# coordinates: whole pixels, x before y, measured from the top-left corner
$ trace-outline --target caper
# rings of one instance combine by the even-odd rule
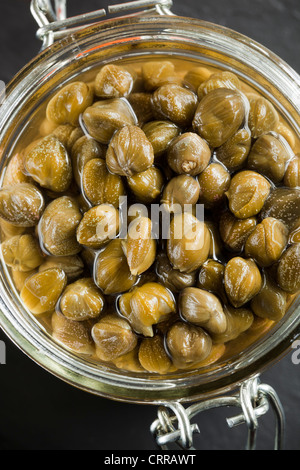
[[[196,111],[193,122],[194,131],[199,134],[202,138],[206,140],[211,147],[220,147],[237,132],[244,120],[245,116],[245,106],[243,97],[238,91],[221,88],[212,91],[205,96],[201,101]]]
[[[204,222],[200,222],[196,217],[186,211],[185,213],[175,215],[172,221],[171,221],[169,238],[167,242],[167,251],[169,259],[174,268],[182,272],[190,273],[200,268],[203,263],[207,260],[209,254],[211,242],[211,238],[209,230]]]
[[[133,350],[137,344],[137,337],[131,328],[127,321],[114,314],[108,314],[92,327],[92,336],[96,346],[96,354],[101,361],[112,361],[121,356]]]
[[[284,185],[291,188],[296,188],[300,187],[300,156],[297,156],[291,160],[288,165],[284,176]]]
[[[288,239],[289,244],[298,243],[300,243],[300,220],[299,218],[293,226],[289,234],[289,241]]]
[[[226,198],[225,192],[229,189],[231,180],[230,174],[226,168],[222,165],[218,163],[211,163],[198,177],[200,188],[199,203],[204,205],[206,209],[211,209],[222,203]]]
[[[71,256],[61,256],[57,257],[51,256],[47,256],[44,261],[39,267],[39,273],[49,269],[55,268],[62,269],[65,273],[69,282],[74,280],[79,277],[83,273],[84,269],[84,264],[80,256],[75,255]]]
[[[249,94],[247,95],[250,105],[249,122],[249,126],[251,131],[252,137],[256,139],[264,134],[275,130],[279,122],[279,116],[276,110],[270,101],[261,96],[253,94]]]
[[[244,259],[240,257],[235,257],[230,260],[226,266],[224,276],[224,281],[226,293],[232,305],[236,308],[243,306],[259,293],[263,285],[261,273],[253,260],[249,259]]]
[[[251,147],[251,133],[248,129],[242,128],[244,129],[240,129],[234,134],[222,145],[216,150],[216,156],[219,161],[226,166],[228,170],[233,172],[242,169],[246,161],[250,151]]]
[[[105,161],[99,158],[95,158],[87,162],[82,173],[82,189],[86,198],[91,204],[95,206],[103,204],[110,204],[118,208],[120,202],[120,198],[125,195],[125,189],[124,184],[120,176],[110,173],[107,169]]]
[[[168,84],[162,86],[153,92],[152,102],[153,110],[155,118],[159,120],[164,119],[171,121],[180,127],[184,128],[189,127],[192,123],[198,102],[197,97],[192,91],[182,87],[182,86],[175,84]]]
[[[93,341],[90,334],[90,328],[87,322],[81,322],[69,320],[65,316],[58,312],[54,312],[51,319],[52,329],[53,330],[52,335],[55,340],[62,344],[69,349],[77,353],[89,356],[94,354],[94,346]]]
[[[196,279],[196,272],[188,273],[183,273],[173,268],[166,254],[162,252],[163,253],[159,253],[156,259],[156,273],[159,280],[162,284],[174,293],[178,293],[183,289],[187,287],[191,287],[195,285]]]
[[[294,188],[284,188],[280,187],[273,190],[270,195],[266,202],[260,215],[261,219],[272,217],[277,219],[284,223],[289,229],[292,229],[295,223],[300,217],[300,189]]]
[[[165,154],[172,140],[180,134],[180,128],[175,124],[171,122],[167,121],[157,121],[153,121],[148,122],[143,126],[143,130],[146,136],[152,145],[154,153],[155,159],[160,157]]]
[[[130,93],[133,86],[133,78],[129,71],[125,67],[113,64],[108,64],[101,68],[97,75],[95,79],[95,93],[97,97],[102,98],[115,98],[126,97]]]
[[[128,96],[128,100],[135,114],[139,124],[141,126],[150,121],[154,118],[152,107],[152,93],[140,92],[135,92],[137,93],[132,93]]]
[[[288,228],[280,221],[273,218],[266,218],[259,224],[255,228],[248,238],[245,247],[245,254],[255,260],[260,267],[267,267],[279,260],[288,242]]]
[[[91,160],[98,158],[105,158],[106,148],[105,146],[100,144],[93,139],[86,136],[83,136],[77,140],[72,147],[71,152],[72,165],[73,169],[73,174],[76,182],[79,188],[81,187],[81,179],[83,170],[86,164]]]
[[[219,225],[219,232],[222,240],[226,248],[234,252],[242,252],[242,251],[249,236],[253,231],[257,225],[257,221],[255,217],[251,217],[244,219],[237,219],[230,211],[226,211],[221,215]]]
[[[61,193],[66,191],[69,187],[72,179],[72,166],[67,151],[60,141],[55,136],[50,136],[42,139],[30,152],[26,154],[24,166],[27,173],[39,184],[43,187],[55,192]]]
[[[137,345],[135,348],[127,353],[120,356],[112,361],[115,366],[119,369],[137,373],[146,372],[145,370],[140,363],[138,356],[138,351],[139,349]]]
[[[287,296],[286,292],[282,291],[269,277],[266,277],[264,283],[263,287],[260,292],[252,299],[251,304],[251,308],[254,314],[261,318],[265,318],[276,322],[282,319],[286,312],[287,308]]]
[[[210,292],[216,295],[220,298],[225,302],[227,301],[227,297],[225,291],[224,284],[224,280],[225,266],[221,263],[215,260],[209,259],[204,263],[199,272],[199,275],[197,285],[200,289]]]
[[[82,220],[81,220],[77,229],[77,240],[79,244],[96,249],[101,248],[106,243],[118,235],[120,226],[120,218],[119,211],[112,206],[105,204],[100,205],[90,209],[84,214]]]
[[[123,241],[123,247],[131,273],[134,275],[140,275],[151,267],[155,260],[156,254],[156,242],[152,235],[152,223],[150,219],[145,217],[141,217],[136,219],[130,224],[126,240]]]
[[[127,318],[134,330],[138,333],[140,333],[147,337],[154,337],[153,326],[154,325],[166,320],[176,311],[176,307],[174,299],[169,290],[157,283],[147,283],[136,287],[131,291],[130,291],[122,295],[119,300],[119,308],[122,315]]]
[[[127,182],[129,187],[137,199],[139,201],[146,204],[149,204],[155,201],[160,195],[162,191],[164,184],[164,178],[162,173],[160,169],[153,166],[148,169],[140,173],[135,174],[127,178]]]
[[[275,132],[282,136],[289,145],[290,146],[292,150],[294,150],[296,146],[296,142],[295,133],[289,128],[281,122],[280,123],[280,120],[275,129]]]
[[[163,192],[161,202],[170,213],[174,213],[182,211],[186,205],[194,205],[198,203],[200,192],[200,188],[199,184],[197,180],[191,176],[187,175],[180,175],[171,179],[166,186]]]
[[[195,133],[188,132],[179,136],[173,140],[168,150],[168,163],[172,170],[179,174],[188,174],[192,176],[199,175],[207,166],[211,158],[211,152],[209,147],[205,141]]]
[[[226,194],[229,201],[229,207],[231,211],[237,218],[244,219],[257,215],[262,209],[266,200],[270,194],[271,186],[268,180],[258,173],[257,172],[245,170],[238,173],[232,178],[230,187]]]
[[[241,84],[237,76],[231,72],[225,71],[223,72],[218,72],[214,73],[204,82],[198,87],[197,92],[199,100],[200,100],[206,95],[210,92],[217,89],[230,89],[235,90],[241,88]]]
[[[293,294],[297,293],[300,289],[300,243],[295,243],[288,248],[284,253],[281,258],[278,265],[277,272],[277,281],[281,289],[288,293]]]
[[[30,234],[25,234],[21,235],[17,235],[2,243],[1,248],[4,260],[6,264],[16,270],[28,272],[33,270],[42,264],[43,260],[43,256],[38,242],[35,237]]]
[[[11,272],[13,281],[16,288],[18,292],[21,292],[27,279],[37,273],[37,270],[35,269],[31,271],[27,271],[27,272],[16,270],[12,268]]]
[[[48,254],[55,256],[63,256],[74,255],[80,252],[81,248],[76,238],[76,230],[82,218],[78,205],[75,201],[67,196],[62,197],[54,200],[47,206],[39,223],[39,230],[40,242]]]
[[[139,361],[143,368],[149,372],[160,374],[166,374],[172,368],[172,363],[165,349],[164,345],[164,341],[163,337],[159,335],[155,335],[155,336],[151,338],[147,338],[143,339],[140,345],[138,355]]]
[[[94,277],[97,285],[105,295],[114,295],[121,292],[125,292],[132,288],[135,283],[136,283],[137,279],[130,271],[122,247],[122,242],[119,238],[111,241],[97,256],[94,266]]]
[[[30,183],[20,183],[16,185],[5,187],[0,190],[0,217],[6,221],[18,226],[25,227],[34,227],[38,222],[43,212],[45,203],[43,195],[39,189]]]
[[[264,135],[259,137],[253,145],[248,158],[248,168],[258,172],[269,178],[275,183],[281,182],[284,176],[287,163],[290,158],[290,153],[280,140],[271,135]]]
[[[172,80],[175,80],[175,68],[173,63],[169,61],[150,61],[142,65],[142,77],[144,86],[147,91],[152,91],[167,83],[172,83]]]
[[[210,354],[212,350],[212,341],[210,336],[202,328],[182,322],[177,322],[169,330],[167,334],[166,342],[168,350],[172,358],[173,364],[180,369],[184,369],[190,366],[206,359]]]
[[[116,98],[114,99],[103,100],[95,103],[91,106],[85,109],[83,113],[83,122],[90,136],[99,142],[105,144],[109,144],[110,141],[115,132],[124,126],[129,125],[134,125],[138,122],[132,108],[127,100],[123,98]]]
[[[24,286],[20,293],[21,299],[25,306],[35,315],[39,315],[47,312],[51,312],[55,307],[67,283],[67,279],[63,270],[55,268],[53,268],[42,272],[34,274],[34,275],[26,279]]]
[[[57,124],[48,120],[49,119],[45,118],[41,121],[41,123],[39,127],[39,133],[41,137],[43,137],[47,136],[53,132],[57,127]]]
[[[63,315],[70,320],[79,321],[83,321],[92,318],[97,318],[102,312],[104,305],[104,299],[98,288],[95,285],[92,279],[88,278],[82,278],[69,285],[64,291],[60,299],[59,308]]]
[[[77,125],[80,114],[93,103],[93,91],[85,82],[75,82],[65,86],[55,94],[48,104],[46,112],[48,120],[57,124],[70,124]]]
[[[4,220],[5,219],[0,219],[1,239],[2,242],[15,236],[24,234],[27,230],[31,230],[24,227],[18,226]]]
[[[192,68],[185,74],[184,79],[184,83],[187,87],[192,89],[192,91],[197,92],[198,89],[201,84],[209,79],[212,74],[210,70],[205,67],[201,67],[197,66]]]
[[[109,145],[106,156],[106,163],[108,168],[112,173],[123,176],[128,176],[145,171],[153,165],[154,159],[153,147],[142,130],[136,126],[125,126],[114,135]]]
[[[180,313],[184,319],[193,324],[201,327],[211,333],[221,334],[225,332],[227,328],[227,321],[220,300],[213,294],[201,289],[193,287],[186,288],[180,293],[179,300],[179,309]]]
[[[254,320],[254,316],[250,309],[244,308],[234,308],[230,306],[225,304],[224,307],[224,312],[226,316],[227,322],[227,328],[224,333],[216,334],[212,334],[212,338],[214,343],[219,344],[227,343],[230,341],[232,341],[251,328]]]
[[[24,163],[25,157],[23,151],[12,156],[7,165],[4,176],[3,181],[3,187],[12,186],[22,183],[32,183],[33,181],[31,177],[27,175],[25,170]]]
[[[45,137],[53,136],[57,138],[65,148],[68,153],[71,149],[74,142],[75,143],[76,140],[84,135],[82,130],[80,127],[74,126],[70,124],[65,124],[55,127],[55,129],[51,132],[44,136]],[[74,140],[74,135],[75,136],[75,142]]]

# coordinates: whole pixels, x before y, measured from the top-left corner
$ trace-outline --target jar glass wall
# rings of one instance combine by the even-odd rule
[[[176,17],[129,17],[122,19],[105,21],[81,31],[55,44],[35,58],[8,86],[6,100],[3,105],[0,120],[1,160],[1,172],[2,178],[8,159],[16,150],[21,139],[23,144],[31,140],[46,102],[59,86],[65,84],[79,76],[92,77],[96,67],[117,60],[132,62],[151,57],[169,57],[173,60],[185,60],[232,71],[251,87],[273,103],[298,137],[300,126],[300,77],[276,56],[258,44],[243,36],[222,27],[196,20]],[[240,354],[205,369],[200,374],[195,371],[187,371],[165,376],[157,376],[114,370],[78,356],[55,342],[49,333],[25,309],[11,280],[5,263],[1,262],[0,300],[1,304],[0,323],[5,332],[27,355],[56,376],[80,388],[99,395],[120,400],[140,402],[160,402],[177,399],[187,401],[214,395],[231,389],[245,379],[256,374],[268,365],[281,357],[299,333],[299,298],[294,299],[285,318]]]

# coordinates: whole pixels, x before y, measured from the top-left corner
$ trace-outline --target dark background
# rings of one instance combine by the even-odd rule
[[[7,353],[7,365],[0,365],[0,450],[156,450],[155,444],[148,427],[156,417],[157,411],[156,406],[125,404],[100,398],[76,389],[49,374],[20,352],[0,330],[0,340],[5,340]],[[300,69],[300,4],[299,0],[212,0],[206,1],[194,0],[174,1],[173,12],[180,15],[194,17],[221,24],[251,37],[279,55],[299,73]],[[40,50],[40,43],[35,37],[36,25],[30,13],[28,0],[0,0],[0,79],[7,82]],[[262,375],[261,380],[275,388],[280,397],[286,413],[287,425],[285,448],[289,450],[300,450],[300,366],[293,365],[290,352],[286,357]],[[199,416],[198,422],[201,432],[195,441],[196,447],[203,450],[220,449],[243,449],[246,435],[244,426],[229,430],[224,419],[235,414],[235,409],[209,411]],[[274,436],[274,418],[271,411],[260,420],[258,449],[272,449]],[[108,3],[119,3],[94,0],[68,0],[68,11],[70,15],[106,7]]]

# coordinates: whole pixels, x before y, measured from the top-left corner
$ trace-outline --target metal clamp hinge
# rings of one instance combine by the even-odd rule
[[[43,43],[42,50],[51,45],[56,41],[89,25],[96,23],[99,19],[104,17],[108,14],[123,14],[133,10],[139,11],[130,15],[143,16],[151,13],[158,15],[174,15],[170,10],[173,4],[172,0],[138,0],[116,5],[112,5],[108,7],[108,12],[104,9],[102,9],[67,18],[67,8],[66,6],[67,0],[54,0],[54,9],[50,0],[31,0],[31,12],[39,26],[37,36]]]
[[[269,411],[270,404],[274,412],[276,420],[275,439],[274,450],[281,450],[283,446],[285,427],[285,420],[284,411],[277,395],[273,388],[268,385],[260,383],[258,377],[247,381],[241,385],[239,393],[233,396],[219,397],[191,405],[188,409],[184,408],[182,404],[175,402],[168,403],[158,409],[158,417],[152,424],[150,428],[158,446],[163,450],[168,450],[168,446],[175,443],[179,448],[189,450],[196,450],[193,446],[193,442],[194,434],[200,432],[197,424],[192,424],[190,420],[200,413],[214,408],[227,407],[233,406],[241,409],[241,413],[234,417],[227,419],[227,424],[231,428],[239,425],[245,423],[248,430],[246,450],[255,450],[257,437],[258,425],[258,419]]]

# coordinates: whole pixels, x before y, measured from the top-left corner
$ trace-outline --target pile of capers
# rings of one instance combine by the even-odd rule
[[[189,65],[182,74],[171,60],[145,61],[137,67],[115,63],[102,66],[92,82],[76,81],[62,86],[47,103],[46,114],[36,139],[12,156],[7,164],[0,193],[0,210],[3,260],[9,268],[15,286],[25,307],[33,315],[50,326],[53,338],[72,351],[124,370],[165,374],[183,370],[204,368],[223,359],[234,344],[241,353],[248,334],[254,336],[258,330],[266,330],[284,317],[292,301],[300,292],[300,169],[299,142],[270,101],[246,87],[234,73]],[[170,220],[167,236],[153,236],[153,221],[151,209],[153,204],[162,205]],[[128,204],[125,221],[121,214],[124,197]],[[197,205],[204,207],[204,221],[197,216]]]

